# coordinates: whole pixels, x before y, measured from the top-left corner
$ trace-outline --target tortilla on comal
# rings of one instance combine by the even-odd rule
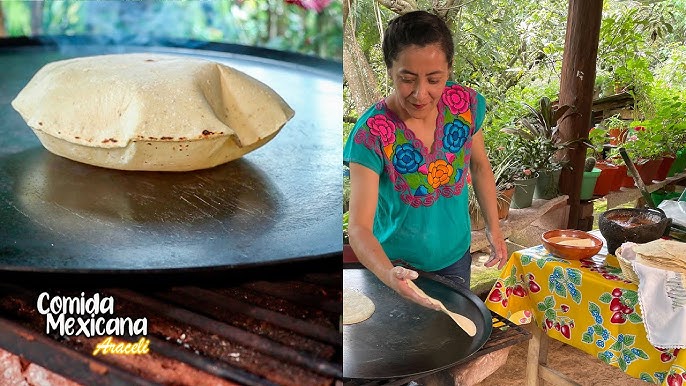
[[[343,324],[348,325],[363,322],[371,317],[375,310],[375,306],[371,299],[365,295],[355,290],[343,288]]]
[[[144,53],[91,56],[53,62],[41,68],[12,102],[12,106],[18,111],[46,148],[53,153],[77,161],[103,167],[128,170],[180,171],[209,168],[240,157],[270,141],[294,114],[286,102],[268,86],[237,70],[219,63],[192,57]]]

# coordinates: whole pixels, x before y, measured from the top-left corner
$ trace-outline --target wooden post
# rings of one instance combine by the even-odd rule
[[[550,339],[547,334],[538,327],[535,323],[531,323],[532,338],[529,342],[526,372],[526,386],[539,386],[545,384],[550,384],[558,386],[580,386],[580,384],[573,381],[558,371],[547,366],[547,358]]]
[[[582,138],[588,138],[592,116],[592,106],[600,26],[602,18],[602,1],[570,0],[569,4],[566,34],[561,77],[559,101],[560,106],[570,105],[575,107],[574,112],[570,110],[559,124],[561,140],[566,141]],[[567,157],[571,162],[573,170],[563,169],[560,182],[561,193],[569,196],[570,210],[568,224],[568,228],[576,228],[579,220],[580,208],[580,191],[582,179],[586,148],[577,144],[575,147],[567,151]]]
[[[531,327],[532,337],[528,345],[528,351],[526,373],[526,386],[538,386],[542,384],[539,372],[540,365],[545,365],[547,362],[548,339],[545,332],[536,326],[535,322],[531,322]]]

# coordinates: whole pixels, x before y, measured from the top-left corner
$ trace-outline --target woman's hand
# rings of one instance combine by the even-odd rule
[[[418,278],[418,274],[416,271],[399,266],[396,266],[387,271],[387,277],[385,281],[386,284],[405,298],[425,307],[436,310],[440,310],[440,307],[430,302],[429,299],[416,293],[408,284],[406,280],[413,280]]]
[[[486,234],[491,246],[490,258],[484,265],[487,267],[492,267],[498,264],[498,269],[502,269],[507,262],[508,258],[507,250],[503,235],[500,228],[497,210],[497,195],[494,177],[491,166],[486,153],[482,131],[478,131],[472,138],[472,155],[470,163],[470,171],[472,175],[473,187],[480,207],[484,215],[487,227]]]
[[[408,285],[406,280],[415,280],[418,276],[418,272],[399,266],[394,267],[372,231],[378,196],[379,175],[365,166],[355,163],[350,163],[351,192],[350,197],[350,212],[348,228],[350,243],[359,261],[379,278],[383,283],[391,288],[403,297],[418,304],[436,310],[436,306],[432,305],[427,298],[416,294]]]
[[[491,246],[490,259],[483,264],[487,267],[492,267],[497,264],[498,269],[502,269],[506,264],[508,260],[508,254],[506,244],[502,235],[499,229],[494,233],[498,234],[493,234],[488,229],[486,232],[487,238]]]

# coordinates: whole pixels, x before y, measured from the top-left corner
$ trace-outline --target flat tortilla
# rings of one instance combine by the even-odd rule
[[[370,298],[355,290],[351,289],[343,289],[343,324],[347,325],[359,323],[364,321],[371,317],[375,310],[374,304]]]
[[[294,114],[285,101],[269,87],[244,73],[216,62],[185,56],[139,53],[85,57],[53,62],[41,68],[12,102],[12,106],[18,111],[46,148],[55,154],[77,161],[103,167],[128,170],[183,171],[208,168],[236,159],[270,141]]]

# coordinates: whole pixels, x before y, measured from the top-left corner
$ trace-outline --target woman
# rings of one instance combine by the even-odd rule
[[[448,81],[454,52],[452,36],[447,26],[439,17],[423,11],[415,11],[393,19],[384,34],[382,46],[385,63],[394,88],[390,95],[370,108],[361,116],[347,141],[344,151],[344,162],[349,165],[351,186],[349,228],[350,244],[359,260],[383,282],[404,297],[430,308],[437,308],[409,287],[406,280],[417,279],[417,271],[393,265],[391,260],[403,260],[417,269],[434,272],[469,288],[471,236],[466,185],[468,170],[471,174],[474,189],[487,224],[487,234],[491,247],[491,257],[485,266],[502,268],[507,260],[507,252],[498,220],[495,182],[485,149],[481,127],[485,113],[485,100],[481,95],[470,89]]]

